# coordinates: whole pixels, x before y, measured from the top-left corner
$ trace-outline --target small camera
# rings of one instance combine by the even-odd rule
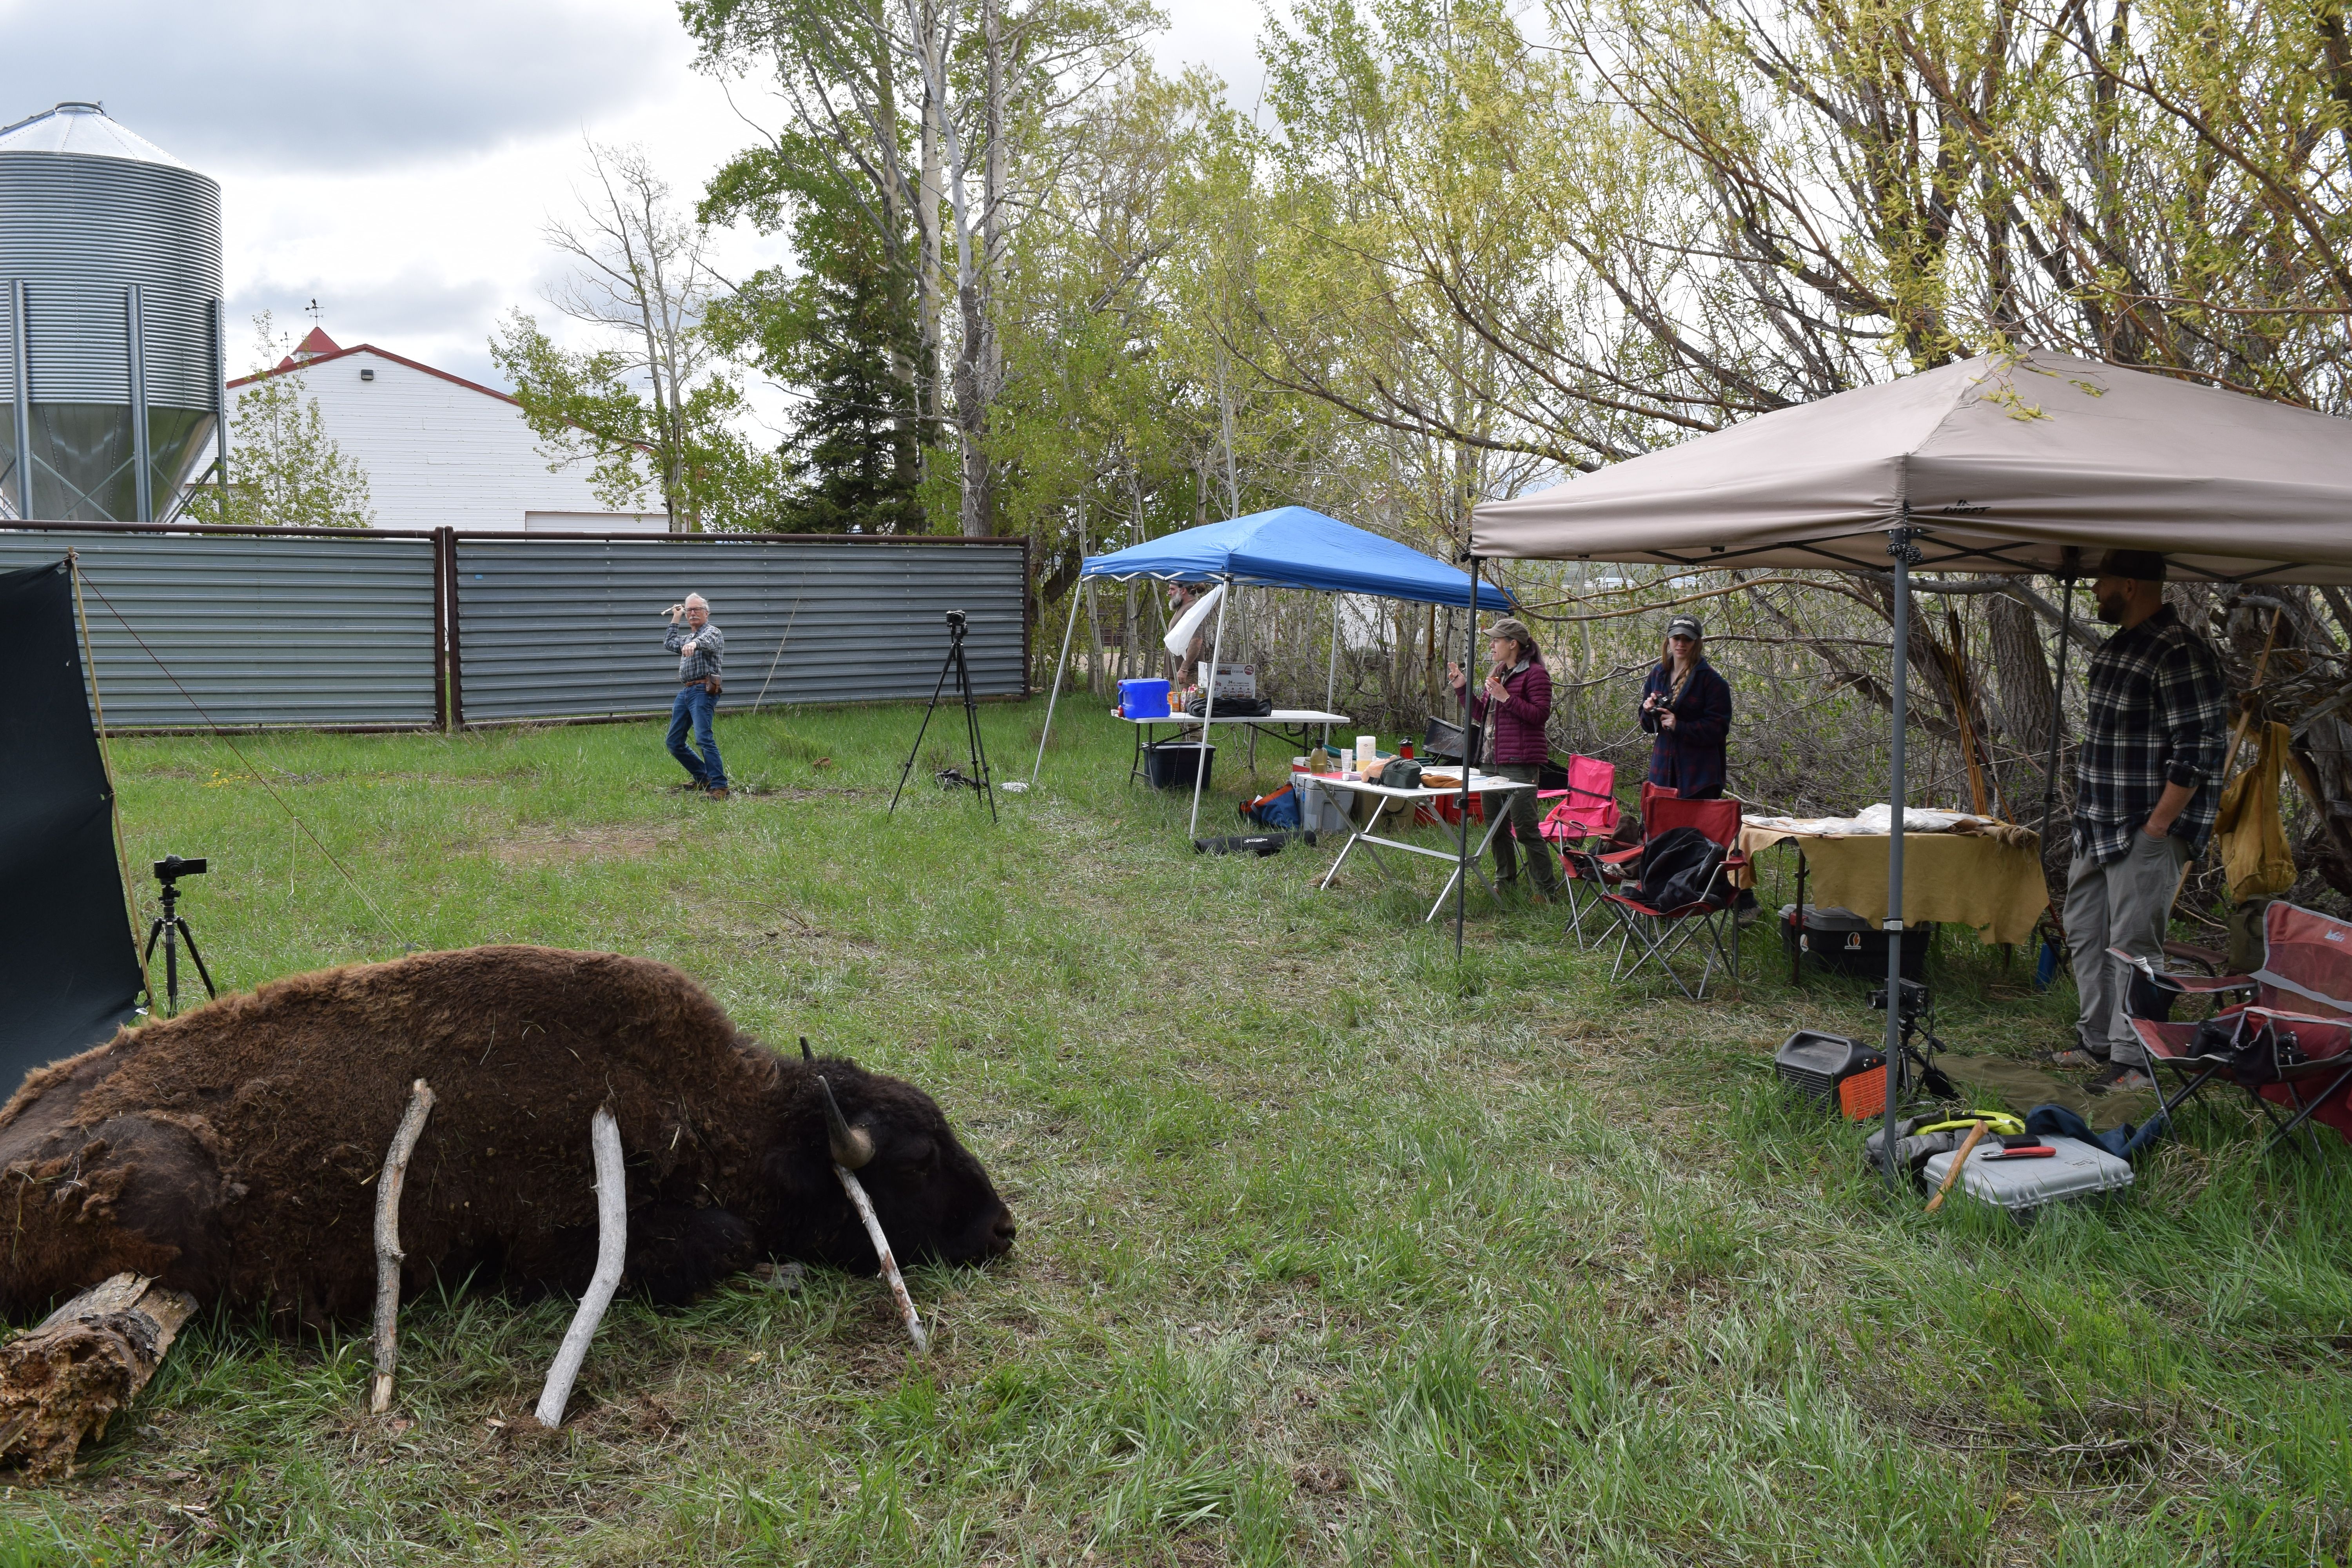
[[[168,885],[182,877],[205,874],[209,870],[206,858],[185,858],[174,854],[152,863],[152,872],[159,881]]]
[[[1906,1019],[1919,1016],[1930,1011],[1931,1002],[1928,988],[1922,983],[1906,979],[1899,981],[1898,1017]],[[1870,993],[1869,1005],[1874,1010],[1885,1011],[1888,1005],[1887,989],[1883,985]]]
[[[945,612],[945,622],[952,630],[961,631],[966,627],[968,618],[966,613],[961,610],[952,609]]]

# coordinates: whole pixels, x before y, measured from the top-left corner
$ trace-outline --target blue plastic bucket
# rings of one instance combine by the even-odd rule
[[[1134,719],[1170,717],[1171,681],[1164,679],[1138,679],[1119,680],[1119,710],[1126,718]]]

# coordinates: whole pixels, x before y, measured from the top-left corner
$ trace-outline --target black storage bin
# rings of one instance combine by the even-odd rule
[[[1150,743],[1143,749],[1146,778],[1152,788],[1193,790],[1197,774],[1202,789],[1208,789],[1213,771],[1214,745],[1196,742],[1170,741]]]
[[[1800,952],[1831,973],[1885,981],[1890,933],[1874,928],[1871,923],[1845,910],[1808,908],[1804,911],[1804,929],[1801,938],[1795,910],[1785,910],[1782,918],[1783,951],[1794,960]],[[1926,957],[1934,925],[1925,922],[1908,927],[1902,934],[1901,977],[1924,982]]]

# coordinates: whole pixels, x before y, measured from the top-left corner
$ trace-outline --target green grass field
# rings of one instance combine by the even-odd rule
[[[187,909],[225,986],[417,947],[519,941],[644,954],[679,964],[771,1041],[802,1035],[932,1090],[1016,1207],[1023,1239],[999,1267],[913,1276],[938,1352],[916,1363],[876,1281],[818,1274],[798,1298],[741,1284],[679,1313],[616,1307],[559,1435],[520,1438],[507,1424],[531,1403],[570,1310],[456,1290],[404,1312],[399,1420],[365,1416],[365,1333],[282,1342],[230,1316],[192,1323],[152,1388],[67,1485],[0,1498],[0,1563],[399,1563],[2297,1564],[2344,1560],[2352,1529],[2352,1157],[2258,1159],[2246,1126],[2204,1120],[2147,1162],[2126,1200],[2017,1226],[1965,1204],[1930,1219],[1864,1175],[1857,1132],[1793,1106],[1769,1077],[1769,1053],[1798,1024],[1874,1033],[1859,984],[1790,987],[1761,926],[1745,995],[1697,1005],[1608,984],[1606,962],[1563,942],[1558,912],[1471,906],[1467,958],[1355,867],[1318,894],[1328,849],[1237,860],[1190,854],[1179,802],[1125,787],[1125,730],[1066,702],[1039,792],[1003,799],[1003,821],[929,787],[884,816],[916,710],[814,710],[722,724],[736,800],[684,797],[652,725],[564,728],[444,737],[255,736],[238,742],[359,885],[347,883],[218,740],[115,742],[131,860],[209,853]],[[2072,1002],[1961,941],[1937,955],[1947,1039],[1973,1051],[2025,1054],[2065,1037]],[[1026,776],[1044,703],[986,710],[1000,775]],[[1216,832],[1244,779],[1222,772]]]

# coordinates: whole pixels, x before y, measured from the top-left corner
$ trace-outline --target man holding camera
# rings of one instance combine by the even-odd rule
[[[667,742],[669,750],[692,777],[690,787],[707,792],[711,798],[727,800],[730,792],[713,729],[713,713],[722,687],[723,633],[710,619],[707,601],[698,594],[689,594],[684,601],[667,609],[670,623],[664,647],[679,656],[678,688]],[[700,755],[687,743],[689,724]]]

